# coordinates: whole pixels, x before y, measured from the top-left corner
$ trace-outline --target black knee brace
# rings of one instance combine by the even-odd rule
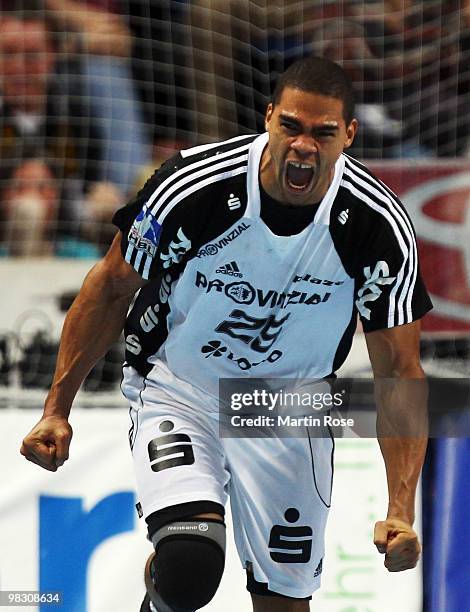
[[[153,569],[156,591],[166,605],[176,612],[192,612],[201,608],[209,603],[217,591],[223,572],[225,560],[225,523],[212,519],[192,519],[167,524],[156,532],[152,537],[156,553]]]

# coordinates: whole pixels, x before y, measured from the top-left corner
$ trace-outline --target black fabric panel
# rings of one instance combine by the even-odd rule
[[[333,372],[336,372],[344,363],[351,349],[354,335],[357,325],[357,311],[353,304],[352,309],[352,313],[350,322],[344,332],[336,351],[333,363]]]
[[[396,276],[403,264],[403,255],[392,227],[379,211],[373,209],[366,203],[349,191],[345,185],[354,185],[379,207],[387,209],[386,204],[374,195],[364,191],[364,187],[355,185],[354,177],[344,176],[344,186],[341,186],[331,211],[330,222],[330,230],[335,247],[348,274],[356,280],[356,300],[358,291],[365,283],[364,268],[369,267],[373,271],[378,261],[385,261],[389,268],[391,276]],[[365,332],[388,328],[388,299],[394,284],[380,286],[381,292],[379,299],[367,302],[367,307],[371,309],[370,319],[360,316]],[[419,319],[433,307],[420,277],[418,267],[418,274],[412,298],[412,320]],[[339,222],[338,217],[343,210],[348,210],[348,221],[344,224]],[[409,237],[405,236],[400,225],[397,223],[404,242],[407,248],[411,249]],[[410,260],[405,263],[405,276],[409,272]],[[392,193],[387,191],[387,195],[396,201]],[[395,317],[395,324],[398,324],[398,310]],[[397,294],[397,299],[401,291],[401,287]],[[402,208],[401,204],[396,204]]]
[[[136,217],[152,194],[164,180],[170,176],[174,171],[182,165],[182,160],[181,155],[177,154],[165,162],[160,168],[156,169],[152,176],[147,180],[145,184],[135,197],[123,207],[118,210],[113,216],[112,223],[122,232],[121,247],[121,252],[124,258],[128,246],[127,236],[132,225]]]
[[[210,185],[197,193],[184,207],[176,206],[167,216],[160,239],[159,251],[167,252],[171,241],[175,238],[180,227],[191,241],[192,246],[179,263],[171,265],[167,270],[161,270],[161,263],[158,253],[151,267],[150,282],[142,288],[127,318],[125,328],[125,337],[131,334],[138,337],[142,350],[138,355],[126,350],[126,361],[136,369],[143,376],[147,375],[152,367],[146,359],[157,352],[168,336],[167,318],[170,311],[168,300],[164,301],[160,300],[160,290],[163,282],[174,291],[179,278],[190,260],[196,256],[201,246],[226,233],[228,229],[242,217],[247,204],[246,175],[243,174],[222,182],[223,184]],[[148,333],[142,332],[141,319],[147,308],[158,306],[158,325]],[[241,207],[234,211],[223,205],[232,192],[240,195]],[[123,249],[127,247],[127,240],[123,237]]]
[[[173,291],[188,262],[197,255],[200,247],[222,235],[244,215],[247,203],[246,172],[199,188],[199,182],[219,172],[211,169],[218,161],[218,153],[229,153],[226,159],[232,159],[231,151],[250,144],[254,137],[250,136],[234,142],[218,146],[184,158],[179,154],[167,161],[149,180],[134,200],[115,214],[113,221],[122,231],[121,251],[124,258],[127,250],[129,231],[138,213],[163,181],[182,168],[188,167],[186,178],[190,179],[188,183],[178,184],[179,179],[169,182],[169,188],[176,187],[170,198],[165,198],[166,187],[158,198],[161,202],[161,210],[168,209],[158,241],[157,251],[150,266],[149,283],[142,288],[126,320],[125,337],[137,336],[141,350],[137,353],[126,350],[126,361],[145,377],[152,367],[147,360],[149,356],[155,354],[166,339],[168,333],[167,318],[169,313],[168,290],[169,285]],[[180,229],[191,243],[191,248],[183,254],[180,261],[164,269],[161,255],[169,252],[171,242],[177,240]],[[143,332],[141,320],[148,308],[156,309],[158,313],[158,325],[149,331]],[[202,178],[191,180],[191,166],[199,161],[212,158]],[[179,193],[192,187],[193,192],[169,209],[172,199]],[[230,209],[228,202],[234,195],[240,200],[240,208]],[[246,168],[247,161],[226,167],[228,171],[234,168]],[[129,262],[134,263],[137,252],[135,248]],[[235,153],[232,157],[238,157],[241,153]],[[139,266],[139,273],[144,262]]]
[[[220,235],[241,217],[247,207],[246,172],[202,187],[201,183],[209,177],[222,172],[212,169],[219,161],[219,154],[228,154],[224,161],[228,161],[241,155],[240,153],[230,154],[231,151],[250,144],[254,140],[255,136],[249,136],[231,143],[222,143],[218,146],[184,157],[180,153],[168,160],[160,169],[155,172],[135,198],[126,206],[117,211],[113,218],[113,223],[122,231],[121,251],[124,258],[128,247],[128,234],[136,217],[158,187],[167,179],[180,170],[188,168],[187,173],[168,182],[168,189],[176,188],[169,197],[165,186],[155,202],[159,205],[158,215],[164,211],[166,215],[160,234],[157,247],[150,269],[149,278],[156,278],[162,271],[162,263],[160,253],[166,251],[171,242],[177,237],[177,232],[181,227],[186,238],[190,240],[193,248],[184,256],[184,262],[193,257],[204,243]],[[190,179],[192,165],[205,160],[210,160],[206,165],[194,168],[198,172],[203,169],[203,176],[181,184],[180,179]],[[231,211],[227,203],[233,193],[240,199],[241,207]],[[247,167],[247,161],[229,165],[222,170],[229,172],[233,169]],[[173,200],[185,190],[191,192],[170,209]]]
[[[288,204],[279,202],[272,198],[263,188],[260,180],[259,184],[260,188],[261,206],[260,216],[269,228],[275,235],[286,236],[298,234],[310,224],[313,220],[320,203],[302,206]]]
[[[247,570],[246,574],[247,576],[247,580],[246,589],[251,593],[262,596],[273,596],[283,598],[290,600],[310,600],[313,598],[311,596],[303,598],[295,598],[291,597],[269,590],[267,583],[263,583],[256,581],[252,572]]]
[[[187,611],[198,610],[208,604],[214,596],[220,583],[225,565],[225,555],[218,545],[207,538],[193,537],[186,535],[181,535],[163,541],[159,547],[154,562],[156,576],[155,583],[157,591],[162,600],[173,610],[182,612]]]

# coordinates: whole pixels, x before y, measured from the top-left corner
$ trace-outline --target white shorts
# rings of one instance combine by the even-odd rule
[[[183,382],[170,393],[175,378],[164,365],[159,365],[159,387],[142,378],[132,367],[125,367],[122,389],[130,404],[131,427],[129,437],[133,455],[139,500],[145,517],[161,509],[187,502],[206,500],[225,505],[230,496],[235,541],[240,559],[245,568],[250,567],[257,582],[264,583],[270,591],[296,598],[308,597],[319,588],[324,550],[324,535],[331,496],[334,442],[329,438],[219,438],[217,415],[198,405],[202,398],[198,392],[190,393],[190,384]]]

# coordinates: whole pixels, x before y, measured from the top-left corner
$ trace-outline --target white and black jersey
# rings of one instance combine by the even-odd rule
[[[365,332],[408,323],[423,316],[432,306],[419,274],[415,235],[409,218],[396,196],[361,164],[344,154],[337,160],[334,178],[311,223],[292,236],[274,233],[260,215],[259,163],[269,135],[239,137],[223,143],[196,147],[180,153],[161,166],[132,203],[116,213],[114,221],[122,232],[122,255],[149,283],[142,288],[126,321],[126,362],[143,375],[151,377],[151,370],[160,359],[175,375],[216,397],[219,377],[325,377],[340,367],[348,354],[359,313]]]

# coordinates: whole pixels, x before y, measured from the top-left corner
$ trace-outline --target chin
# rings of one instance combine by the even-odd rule
[[[285,182],[284,184],[283,189],[283,195],[284,201],[294,204],[301,203],[307,203],[312,196],[312,185],[309,185],[305,190],[297,191],[288,186]]]

